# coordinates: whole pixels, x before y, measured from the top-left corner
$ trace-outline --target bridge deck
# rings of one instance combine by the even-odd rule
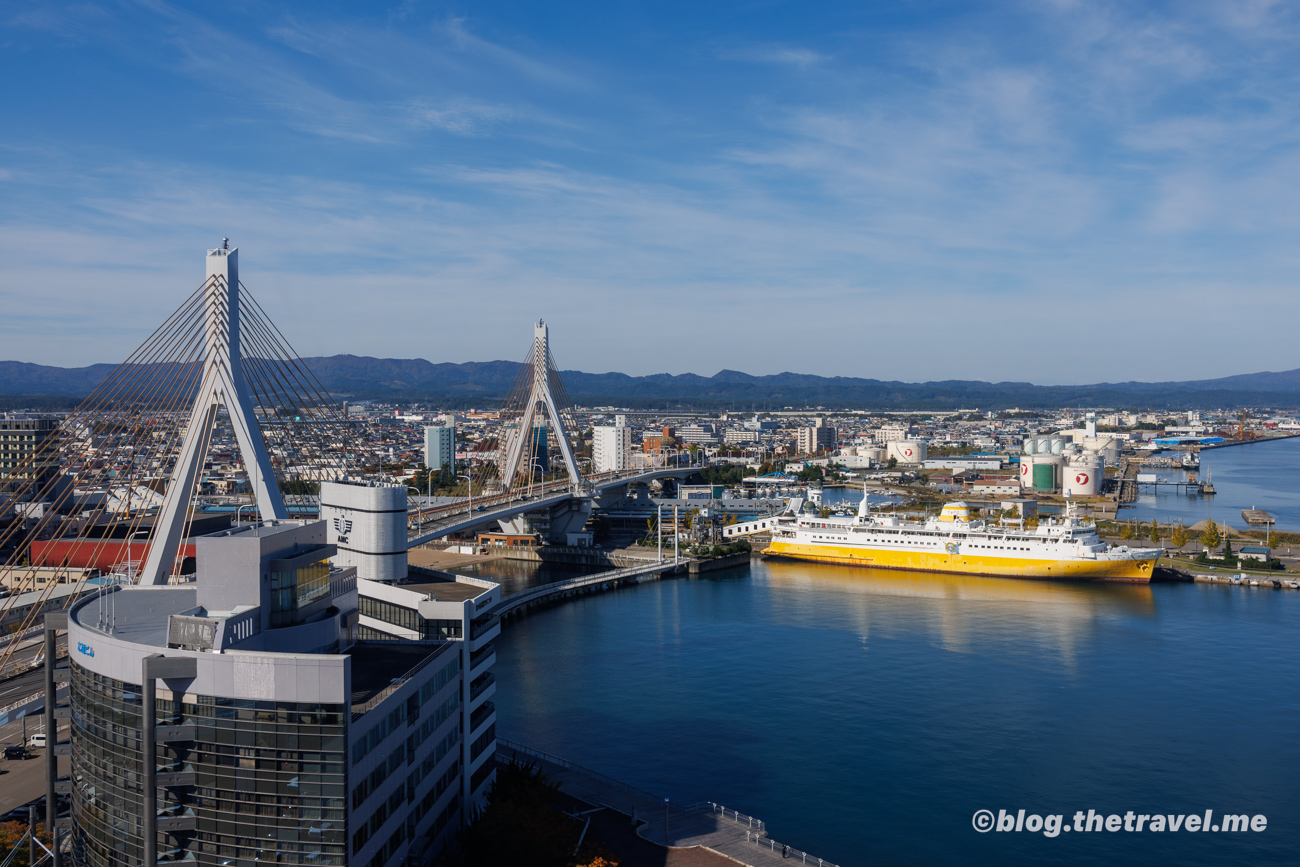
[[[468,502],[424,510],[413,511],[411,517],[412,527],[408,533],[408,545],[414,546],[530,511],[551,507],[580,496],[597,496],[604,491],[630,484],[677,476],[685,476],[697,471],[697,466],[674,468],[660,468],[644,472],[591,477],[589,493],[576,493],[561,485],[552,485],[537,495],[515,494],[496,495],[475,502],[472,508]]]

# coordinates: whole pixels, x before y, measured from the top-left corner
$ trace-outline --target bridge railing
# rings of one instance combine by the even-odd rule
[[[550,483],[543,486],[534,493],[513,492],[489,495],[474,499],[472,506],[467,498],[456,503],[412,510],[407,518],[413,529],[418,531],[433,523],[462,514],[471,519],[477,518],[488,519],[495,513],[517,509],[523,502],[538,505],[553,496],[568,494],[571,488],[566,481]],[[616,471],[588,476],[585,481],[595,488],[654,474],[691,468],[662,467],[622,471]]]

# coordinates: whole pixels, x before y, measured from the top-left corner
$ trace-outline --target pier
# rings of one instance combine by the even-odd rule
[[[564,598],[608,590],[622,585],[635,584],[658,579],[666,573],[688,574],[692,560],[665,560],[649,562],[643,565],[620,568],[587,576],[541,585],[503,598],[492,613],[503,618],[517,615],[530,608]]]
[[[1272,527],[1276,522],[1272,515],[1265,510],[1253,509],[1243,509],[1241,512],[1243,519],[1248,525],[1253,526]]]

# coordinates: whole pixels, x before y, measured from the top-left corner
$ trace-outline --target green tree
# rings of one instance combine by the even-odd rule
[[[1207,523],[1200,537],[1200,541],[1207,547],[1212,549],[1218,546],[1222,540],[1222,536],[1216,523],[1211,518]]]
[[[30,842],[24,839],[28,829],[26,821],[11,821],[0,824],[0,853],[7,856],[16,846],[20,847],[18,852],[14,853],[14,858],[9,867],[27,867],[31,863],[29,859],[29,852]],[[38,822],[36,826],[37,837],[48,846],[52,844],[51,835],[46,832],[44,823]],[[43,854],[38,847],[38,858]]]
[[[1180,548],[1186,545],[1190,540],[1190,536],[1186,527],[1180,523],[1174,527],[1171,536],[1171,541],[1175,546]]]
[[[1152,544],[1159,544],[1161,537],[1160,529],[1157,522],[1154,519],[1151,523],[1149,534],[1149,538]]]
[[[807,466],[797,474],[798,481],[805,482],[821,482],[824,478],[824,474],[823,469],[819,466]]]
[[[1133,539],[1135,535],[1134,530],[1130,522],[1124,522],[1120,529],[1120,538],[1127,541]]]
[[[897,466],[897,461],[896,457],[892,456],[888,460],[886,465],[888,470],[894,470]]]
[[[558,804],[558,785],[549,781],[536,766],[517,762],[499,763],[496,780],[489,791],[485,805],[462,833],[462,863],[467,867],[492,867],[527,864],[539,867],[562,867],[572,863],[571,856],[581,832],[581,823],[562,812]]]

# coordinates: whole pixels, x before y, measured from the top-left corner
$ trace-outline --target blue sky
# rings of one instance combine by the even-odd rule
[[[0,358],[68,365],[121,361],[202,279],[203,251],[227,235],[241,251],[242,279],[303,355],[346,353],[456,361],[523,358],[537,316],[549,320],[560,366],[591,371],[805,373],[899,379],[991,379],[1049,383],[1198,378],[1296,366],[1300,205],[1300,7],[1272,2],[1180,2],[570,3],[170,3],[150,1],[0,6]]]

